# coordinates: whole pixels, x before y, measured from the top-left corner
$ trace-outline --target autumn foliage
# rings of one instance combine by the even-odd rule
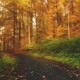
[[[32,46],[33,44],[38,43],[42,40],[46,38],[50,39],[51,38],[72,38],[80,35],[80,2],[79,0],[9,0],[0,0],[0,33],[0,50],[5,50],[3,51],[10,50],[14,49],[15,47],[21,49],[27,48],[28,46]]]

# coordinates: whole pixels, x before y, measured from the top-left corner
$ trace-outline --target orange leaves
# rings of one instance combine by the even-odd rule
[[[62,37],[62,38],[67,36],[67,28],[65,27],[59,26],[56,31],[56,36],[58,37]]]
[[[71,32],[71,37],[78,36],[80,36],[80,29],[79,25],[73,26],[75,25],[73,25],[70,30]]]
[[[20,40],[21,46],[22,47],[20,48],[25,49],[27,44],[28,44],[28,37],[26,36],[27,37],[22,37],[21,42]]]
[[[48,32],[47,33],[49,38],[53,38],[54,34],[54,30],[53,32],[54,29],[53,22],[53,17],[54,9],[53,11],[54,7],[52,2],[54,1],[50,0],[48,3],[48,5],[47,16],[48,28]]]
[[[23,8],[27,5],[28,7],[31,0],[18,0],[18,6],[23,7]]]
[[[70,18],[70,22],[73,22],[71,23],[78,21],[79,19],[79,17],[74,15],[71,15]]]

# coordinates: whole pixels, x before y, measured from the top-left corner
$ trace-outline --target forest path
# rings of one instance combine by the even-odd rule
[[[17,74],[13,74],[17,77],[16,78],[15,80],[77,80],[76,77],[69,77],[67,73],[62,71],[59,69],[55,67],[53,67],[55,66],[51,64],[46,62],[45,60],[36,58],[26,55],[18,54],[17,56],[19,63],[18,69],[17,69],[15,73]]]

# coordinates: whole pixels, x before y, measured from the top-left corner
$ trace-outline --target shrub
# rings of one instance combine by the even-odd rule
[[[1,71],[0,76],[1,74],[4,78],[5,75],[10,75],[14,70],[17,66],[17,59],[15,58],[10,57],[8,54],[4,54],[0,59],[0,73]],[[0,78],[1,80],[1,75]]]
[[[33,50],[40,52],[54,53],[57,54],[57,53],[61,53],[61,52],[70,54],[73,53],[71,54],[76,53],[80,53],[80,37],[74,37],[76,38],[67,39],[61,38],[63,39],[46,39],[42,41],[38,44],[36,44],[33,48]]]

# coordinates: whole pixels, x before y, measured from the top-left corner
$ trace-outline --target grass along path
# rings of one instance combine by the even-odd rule
[[[9,53],[1,53],[0,56],[0,80],[7,80],[5,79],[10,80],[14,80],[14,78],[15,78],[12,74],[16,68],[18,64],[17,61],[16,57]]]
[[[64,56],[60,57],[58,57],[60,56],[56,57],[52,55],[43,54],[39,53],[29,53],[29,55],[42,59],[43,59],[48,62],[52,64],[56,67],[60,69],[65,72],[67,72],[70,76],[74,76],[73,75],[77,77],[79,80],[80,78],[80,59],[75,58],[65,57]]]
[[[28,54],[30,55],[38,57],[41,57],[49,60],[53,60],[61,62],[69,65],[74,66],[78,68],[80,68],[80,59],[72,57],[73,58],[69,57],[62,56],[60,57],[61,56],[56,56],[44,54],[38,53],[31,53],[33,54]]]

